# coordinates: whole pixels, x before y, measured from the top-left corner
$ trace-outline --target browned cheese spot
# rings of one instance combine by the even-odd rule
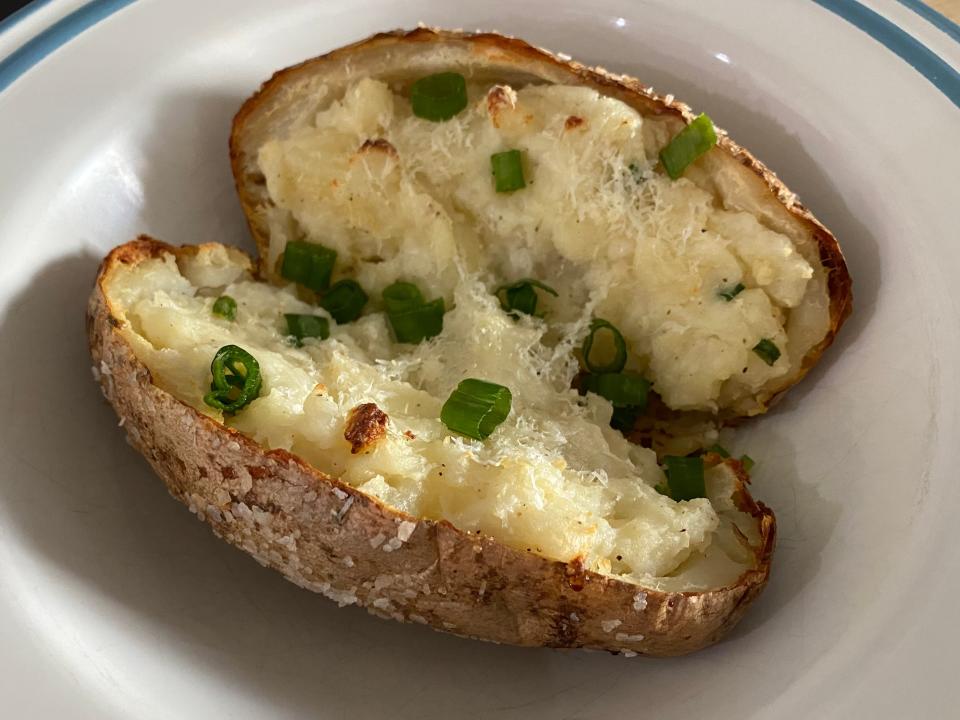
[[[565,130],[569,131],[577,128],[581,126],[585,123],[585,120],[578,116],[572,115],[567,117],[564,124]]]
[[[351,454],[357,454],[370,449],[386,435],[388,416],[373,403],[362,403],[351,410],[348,416],[344,433],[344,437],[351,445]]]
[[[499,85],[495,85],[488,91],[487,98],[487,109],[492,123],[496,128],[500,128],[500,114],[503,109],[513,109],[516,104],[516,93],[510,87]]]
[[[373,152],[382,152],[397,159],[398,155],[396,148],[390,142],[383,138],[377,138],[375,139],[367,139],[360,147],[358,153]]]

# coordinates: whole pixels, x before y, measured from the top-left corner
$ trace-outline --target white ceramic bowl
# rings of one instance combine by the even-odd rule
[[[957,399],[960,357],[958,204],[960,55],[956,28],[892,0],[870,1],[877,15],[850,0],[832,2],[559,0],[287,2],[158,0],[47,3],[0,34],[0,227],[0,619],[0,713],[6,717],[135,718],[673,718],[948,717],[960,704],[954,657],[960,637],[952,606],[960,585],[954,526],[960,505]],[[220,542],[166,494],[143,460],[128,448],[90,376],[82,313],[98,260],[110,248],[143,231],[178,244],[213,240],[250,246],[232,187],[225,148],[231,117],[243,99],[274,70],[376,31],[421,22],[451,27],[497,29],[636,77],[705,111],[773,168],[838,235],[855,281],[855,313],[820,366],[764,421],[744,427],[735,443],[758,459],[756,495],[778,511],[781,536],[770,587],[730,640],[692,657],[664,661],[492,646],[384,622],[302,591]]]

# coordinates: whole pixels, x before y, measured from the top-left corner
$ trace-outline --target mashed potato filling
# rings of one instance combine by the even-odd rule
[[[573,324],[592,313],[616,324],[631,341],[630,368],[645,373],[669,408],[711,411],[748,402],[764,385],[793,371],[819,334],[790,333],[790,310],[824,289],[821,276],[788,237],[761,224],[754,215],[724,207],[715,194],[685,178],[674,180],[655,170],[659,151],[671,138],[664,121],[643,117],[624,103],[584,87],[470,85],[470,105],[449,121],[437,123],[414,117],[407,99],[382,80],[361,79],[306,124],[262,145],[257,159],[273,206],[266,210],[271,231],[270,263],[275,263],[290,239],[307,239],[336,249],[344,260],[337,269],[341,275],[360,278],[373,297],[394,280],[416,281],[431,298],[442,294],[449,303],[467,301],[464,277],[480,277],[488,292],[505,282],[532,276],[558,289],[559,297],[545,301],[551,327]],[[511,193],[496,193],[491,176],[490,155],[509,149],[522,151],[527,187]],[[783,358],[771,365],[751,350],[761,339],[774,342]],[[826,306],[806,303],[820,314],[815,319],[805,310],[804,323],[826,330]],[[729,302],[718,293],[741,284],[746,288]]]
[[[651,588],[693,590],[731,584],[753,561],[741,537],[754,538],[755,522],[732,507],[730,472],[723,466],[707,470],[708,497],[678,503],[653,489],[665,479],[653,452],[630,443],[609,427],[612,406],[599,396],[579,396],[569,385],[576,368],[567,340],[582,335],[576,319],[552,343],[543,342],[551,326],[542,318],[526,317],[516,321],[503,311],[478,275],[465,272],[453,290],[442,334],[417,346],[394,343],[384,313],[372,311],[350,324],[331,323],[331,336],[327,340],[308,339],[298,348],[286,336],[283,313],[326,313],[298,298],[295,287],[276,287],[251,280],[248,262],[234,251],[212,244],[178,262],[170,255],[117,269],[106,289],[114,311],[124,322],[122,332],[157,383],[182,401],[269,447],[289,449],[320,469],[410,515],[450,521],[462,530],[486,534],[510,546],[566,562],[580,556],[588,568]],[[513,411],[486,441],[478,442],[450,433],[439,419],[443,401],[463,377],[480,377],[512,388]],[[237,344],[252,354],[262,367],[263,386],[258,398],[237,414],[224,416],[202,403],[210,384],[210,361],[224,344]],[[363,403],[374,403],[389,417],[384,437],[355,455],[344,434],[350,412]],[[223,292],[238,301],[235,322],[212,314],[214,299]]]

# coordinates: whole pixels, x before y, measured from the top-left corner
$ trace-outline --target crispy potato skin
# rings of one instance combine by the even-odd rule
[[[313,76],[321,76],[348,62],[360,74],[368,60],[391,53],[417,51],[424,53],[453,49],[460,50],[474,66],[489,65],[522,73],[547,82],[585,86],[620,100],[645,115],[671,116],[687,124],[696,116],[688,106],[669,95],[659,95],[632,77],[620,75],[565,59],[518,39],[494,33],[471,33],[421,27],[410,31],[398,30],[378,34],[277,72],[242,105],[234,120],[230,140],[231,164],[240,201],[263,263],[268,256],[269,232],[258,211],[257,185],[264,179],[248,172],[258,147],[258,130],[282,109],[298,84]],[[725,424],[734,424],[746,417],[763,413],[808,372],[832,343],[838,330],[852,311],[852,281],[837,241],[777,176],[747,150],[721,130],[718,134],[718,147],[746,179],[756,185],[755,193],[767,194],[781,204],[818,244],[821,263],[827,272],[830,323],[827,333],[805,356],[798,371],[777,384],[765,388],[750,411],[745,414],[721,409],[718,419]],[[261,272],[269,279],[271,270],[261,265]]]
[[[737,504],[756,519],[760,535],[756,569],[743,574],[733,586],[706,592],[665,593],[649,590],[586,570],[579,562],[563,563],[506,547],[486,536],[465,534],[445,521],[419,520],[391,509],[282,450],[267,451],[253,441],[189,407],[152,383],[150,372],[138,359],[121,333],[125,320],[112,308],[104,286],[117,267],[168,254],[191,253],[142,236],[113,250],[103,261],[88,305],[87,324],[90,348],[104,394],[123,421],[130,443],[145,456],[174,496],[212,526],[215,533],[299,585],[345,604],[357,603],[378,616],[423,623],[446,632],[503,643],[529,646],[584,647],[657,656],[681,655],[712,644],[732,628],[767,582],[775,535],[773,512],[751,499],[738,464],[730,460],[740,479]],[[621,622],[613,630],[605,630],[613,619]]]

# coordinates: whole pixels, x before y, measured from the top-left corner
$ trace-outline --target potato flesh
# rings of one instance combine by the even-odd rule
[[[282,312],[324,312],[299,300],[292,288],[277,288],[248,280],[244,266],[216,246],[181,261],[182,272],[171,256],[118,270],[106,289],[116,312],[127,321],[122,331],[157,383],[183,401],[237,429],[269,448],[288,448],[322,470],[417,517],[444,518],[463,530],[483,532],[506,544],[562,561],[583,557],[586,567],[655,589],[696,590],[731,584],[754,561],[732,533],[734,521],[748,534],[754,522],[733,509],[724,485],[730,478],[723,467],[707,472],[711,498],[676,503],[652,489],[664,478],[651,451],[630,444],[608,426],[610,405],[598,397],[579,398],[568,386],[574,367],[567,356],[541,342],[548,325],[538,318],[512,322],[476,278],[465,278],[455,292],[456,307],[446,315],[442,335],[417,347],[393,344],[382,312],[372,313],[349,325],[332,325],[331,337],[324,341],[308,340],[301,349],[285,342]],[[463,376],[483,377],[510,386],[515,398],[510,418],[481,444],[450,434],[439,421],[440,405]],[[235,417],[222,418],[201,402],[210,382],[209,363],[219,346],[236,343],[258,358],[265,378],[261,396]],[[353,455],[343,432],[350,409],[366,401],[375,403],[389,415],[388,435],[368,452]],[[237,321],[229,322],[211,314],[217,292],[227,293],[238,301]],[[197,287],[206,280],[225,284],[215,289]]]
[[[646,119],[621,102],[587,88],[558,86],[471,87],[472,104],[449,122],[433,123],[413,117],[407,101],[382,82],[367,78],[350,87],[343,98],[317,114],[313,123],[264,144],[257,157],[272,201],[270,260],[275,261],[289,238],[301,235],[336,249],[345,260],[340,272],[360,277],[374,294],[396,279],[415,280],[431,294],[453,300],[465,272],[490,272],[495,282],[535,276],[560,290],[560,300],[545,300],[553,324],[576,321],[586,310],[616,323],[631,341],[630,367],[646,373],[667,404],[674,409],[713,411],[745,402],[772,380],[786,375],[826,328],[827,315],[806,318],[817,329],[804,335],[803,347],[790,347],[789,314],[812,292],[822,292],[813,268],[787,236],[763,226],[752,214],[725,209],[714,195],[685,178],[674,182],[651,169],[671,132],[660,120]],[[523,151],[528,187],[510,194],[496,193],[490,176],[490,154],[512,148]],[[784,355],[771,367],[751,350],[763,338],[773,341]],[[742,282],[748,288],[728,303],[717,292]],[[390,146],[366,143],[385,138]]]

